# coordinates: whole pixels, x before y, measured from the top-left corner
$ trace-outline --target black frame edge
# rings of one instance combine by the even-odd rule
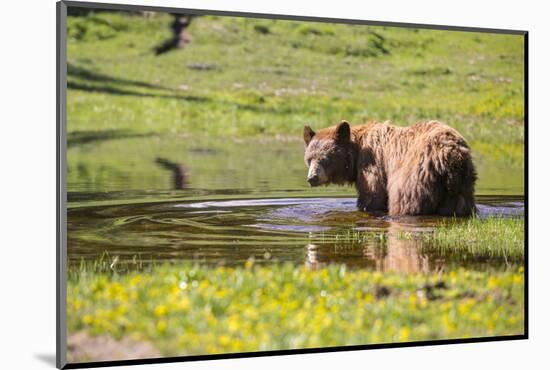
[[[182,362],[186,362],[229,359],[266,357],[287,355],[325,353],[338,352],[345,352],[363,350],[416,347],[442,345],[493,342],[501,341],[522,340],[528,339],[525,334],[523,335],[516,335],[492,337],[487,337],[460,339],[452,339],[398,343],[388,343],[365,345],[358,345],[335,347],[312,348],[268,351],[217,354],[184,356],[154,358],[93,362],[69,363],[62,369],[73,369],[120,366]]]

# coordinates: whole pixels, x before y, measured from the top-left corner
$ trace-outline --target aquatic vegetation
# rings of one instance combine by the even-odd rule
[[[500,257],[505,260],[523,261],[525,250],[525,223],[523,217],[519,218],[490,217],[486,218],[451,219],[443,223],[433,231],[419,234],[407,233],[401,233],[402,237],[420,239],[424,242],[422,246],[424,250],[436,251],[450,253],[457,255],[464,254],[482,257]]]
[[[286,263],[263,268],[249,261],[244,266],[235,268],[213,267],[185,264],[157,266],[147,272],[131,272],[126,274],[86,272],[82,267],[77,274],[70,274],[68,285],[68,327],[70,333],[84,331],[94,335],[109,335],[115,338],[127,337],[149,341],[166,355],[177,355],[268,350],[377,343],[522,334],[524,327],[524,268],[483,273],[459,269],[440,274],[402,274],[373,272],[364,270],[351,271],[336,265],[313,271]]]

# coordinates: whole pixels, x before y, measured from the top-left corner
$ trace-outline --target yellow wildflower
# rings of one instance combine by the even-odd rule
[[[163,333],[166,331],[167,325],[166,321],[162,320],[159,320],[156,326],[158,332]]]
[[[219,339],[219,343],[223,346],[228,346],[226,345],[230,344],[231,340],[230,336],[226,335],[221,335]]]
[[[228,319],[228,327],[231,332],[235,332],[238,331],[241,325],[240,324],[240,319],[238,315],[234,314],[235,315],[231,315]]]
[[[155,316],[160,317],[165,316],[167,312],[167,307],[164,305],[162,304],[155,307],[154,312]]]
[[[410,333],[410,329],[406,327],[402,328],[401,329],[399,335],[399,341],[406,341],[409,339]]]
[[[93,317],[89,314],[87,314],[83,316],[82,320],[84,324],[88,325],[92,323],[93,321]]]

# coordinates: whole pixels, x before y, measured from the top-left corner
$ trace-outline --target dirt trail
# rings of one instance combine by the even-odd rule
[[[127,338],[118,341],[108,336],[92,336],[84,332],[79,332],[69,336],[67,350],[67,359],[69,363],[105,361],[151,358],[161,357],[160,352],[147,342],[134,340]]]

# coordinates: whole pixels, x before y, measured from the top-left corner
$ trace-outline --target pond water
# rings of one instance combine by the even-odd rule
[[[255,263],[266,264],[286,261],[316,269],[331,263],[345,264],[352,268],[368,268],[382,271],[425,272],[460,266],[479,269],[502,266],[510,261],[434,251],[418,238],[402,238],[403,232],[420,233],[432,231],[442,220],[436,217],[409,217],[395,218],[358,212],[355,207],[355,190],[351,187],[331,187],[310,189],[305,182],[306,169],[302,159],[303,147],[301,142],[293,141],[239,142],[221,143],[217,141],[198,142],[183,138],[138,137],[123,140],[124,146],[117,140],[68,145],[68,256],[70,265],[103,257],[129,266],[166,261],[190,261],[215,265],[241,265],[253,257]],[[477,161],[480,174],[477,199],[480,216],[523,217],[523,169],[479,157]]]

